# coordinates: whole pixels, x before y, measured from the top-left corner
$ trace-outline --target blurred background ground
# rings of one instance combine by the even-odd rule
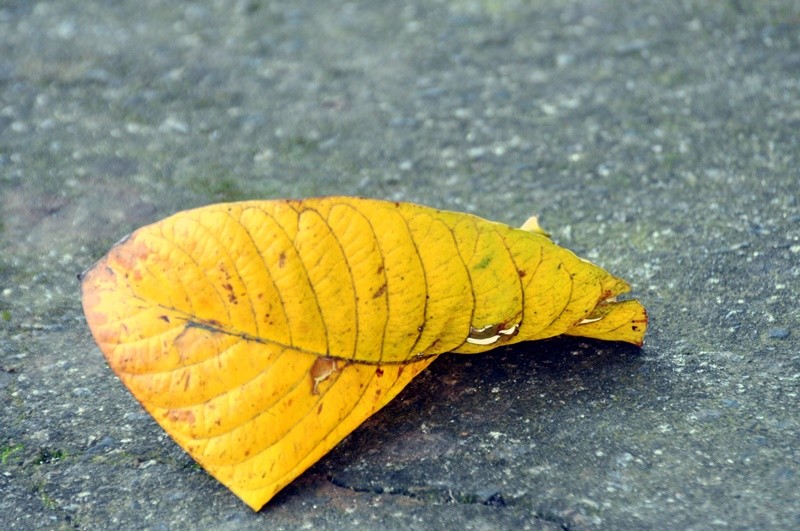
[[[800,8],[795,1],[526,1],[298,2],[228,1],[0,1],[0,521],[5,529],[102,527],[256,529],[366,527],[395,529],[791,528],[800,526],[800,349],[800,160]],[[555,240],[628,280],[652,317],[644,349],[562,338],[473,357],[442,357],[388,406],[256,514],[202,471],[162,433],[109,371],[84,324],[75,276],[132,229],[188,207],[243,198],[299,197],[335,193],[414,201],[516,224],[536,212]]]

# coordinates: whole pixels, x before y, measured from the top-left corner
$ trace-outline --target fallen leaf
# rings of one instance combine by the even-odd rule
[[[180,213],[132,233],[82,276],[83,304],[89,327],[113,371],[166,432],[211,474],[257,511],[272,497],[396,395],[442,352],[478,353],[503,345],[564,334],[641,344],[647,323],[644,308],[635,300],[616,302],[615,297],[630,290],[625,282],[551,242],[533,217],[520,230],[472,216],[410,204],[344,197],[301,200],[257,201],[213,205]]]

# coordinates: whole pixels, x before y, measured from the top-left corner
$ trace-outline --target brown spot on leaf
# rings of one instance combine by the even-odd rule
[[[227,281],[230,281],[231,277],[231,276],[225,264],[221,262],[218,264],[218,268],[220,271],[224,276]]]
[[[374,297],[371,298],[376,299],[380,297],[383,296],[386,291],[388,286],[385,282],[376,292],[373,296]]]
[[[380,367],[378,367],[375,372],[376,377],[382,377],[384,373],[383,369]]]
[[[310,374],[312,382],[312,394],[319,395],[319,385],[330,377],[334,373],[338,370],[335,358],[321,357],[316,359],[310,370]]]
[[[229,302],[233,304],[237,304],[238,300],[233,287],[229,282],[227,282],[222,285],[224,289],[228,292],[228,298]]]
[[[286,260],[286,255],[283,251],[279,254],[278,263],[279,268],[283,268],[285,266]]]
[[[194,413],[190,410],[169,410],[164,416],[172,422],[178,423],[193,424],[195,423],[195,418]]]

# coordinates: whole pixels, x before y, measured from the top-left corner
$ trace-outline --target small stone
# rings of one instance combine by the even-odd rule
[[[633,455],[628,452],[624,452],[617,456],[615,460],[617,465],[624,467],[627,467],[629,463],[635,459]]]
[[[700,422],[712,422],[718,420],[722,416],[722,412],[718,410],[714,409],[704,409],[699,411],[696,415],[696,419]]]
[[[110,436],[105,436],[98,442],[86,450],[86,455],[95,455],[104,453],[113,449],[118,445],[116,441]]]
[[[501,493],[501,489],[493,485],[488,485],[475,493],[476,498],[479,503],[492,506],[505,506],[505,502]]]
[[[141,463],[138,467],[138,468],[143,470],[144,469],[150,468],[152,466],[157,465],[157,461],[153,459]]]
[[[12,375],[5,371],[0,371],[0,390],[4,389],[10,385],[14,379]]]
[[[768,337],[772,339],[778,339],[782,340],[787,338],[790,336],[790,332],[787,328],[777,327],[769,330]]]

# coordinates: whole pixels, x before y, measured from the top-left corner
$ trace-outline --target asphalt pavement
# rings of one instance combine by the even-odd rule
[[[588,0],[527,1],[283,2],[202,0],[191,2],[64,0],[56,1],[0,1],[0,522],[4,529],[338,529],[787,529],[800,527],[800,28],[800,7],[794,0],[685,2]],[[226,200],[343,194],[412,201],[518,225],[534,213],[556,241],[628,280],[652,318],[644,348],[564,337],[473,356],[442,356],[390,403],[256,514],[201,469],[157,427],[110,371],[85,326],[76,276],[133,229],[187,208]]]

